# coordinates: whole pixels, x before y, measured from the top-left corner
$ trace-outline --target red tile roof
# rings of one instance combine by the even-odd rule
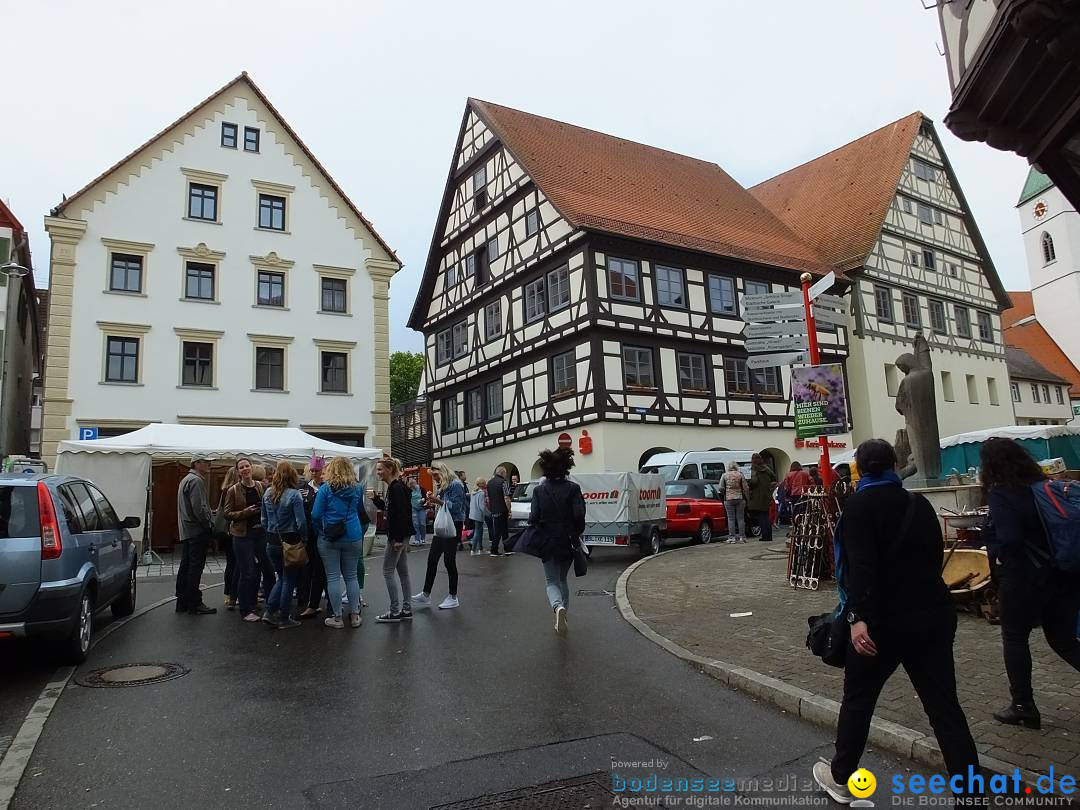
[[[815,252],[718,165],[472,98],[469,103],[568,222],[574,226],[794,270],[823,274],[831,270]]]
[[[1002,313],[1005,344],[1022,349],[1036,359],[1040,365],[1070,383],[1070,396],[1075,398],[1080,397],[1080,371],[1034,317],[1034,307],[1031,293],[1027,291],[1010,291],[1009,294],[1014,304],[1013,308]]]
[[[181,116],[69,197],[65,198],[52,212],[59,215],[76,200],[126,163],[133,159],[160,138],[238,83],[244,82],[268,109],[349,208],[358,218],[387,253],[401,264],[396,254],[384,240],[331,176],[248,74],[244,71]]]
[[[923,114],[915,112],[837,149],[750,188],[750,193],[763,203],[827,261],[845,269],[861,267],[872,249],[894,198],[902,171],[923,121]]]

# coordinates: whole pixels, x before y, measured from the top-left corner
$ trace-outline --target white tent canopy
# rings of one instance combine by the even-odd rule
[[[983,442],[991,438],[1007,438],[1016,440],[1031,439],[1046,439],[1064,436],[1080,436],[1080,427],[1065,425],[1040,425],[1038,426],[1006,426],[959,434],[943,438],[940,442],[940,448],[945,448],[961,444]]]
[[[230,461],[241,455],[260,461],[288,460],[297,464],[305,464],[314,454],[327,458],[341,456],[364,468],[367,474],[382,454],[378,449],[347,446],[325,441],[296,428],[211,426],[155,423],[135,431],[112,438],[81,441],[70,440],[59,443],[56,473],[75,475],[92,481],[100,487],[121,517],[134,516],[143,519],[146,513],[153,463],[174,461],[188,464],[193,457],[201,456]],[[136,540],[142,540],[143,528],[131,532]]]

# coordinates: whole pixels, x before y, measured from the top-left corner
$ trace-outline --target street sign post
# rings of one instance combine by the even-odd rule
[[[830,271],[827,275],[823,277],[809,288],[807,292],[809,300],[813,301],[819,298],[820,295],[824,293],[836,283],[836,276],[835,271]]]
[[[823,294],[814,299],[813,304],[817,307],[827,307],[843,311],[847,310],[847,304],[846,300],[838,296],[827,294]]]
[[[748,339],[797,335],[807,335],[807,326],[805,321],[790,321],[781,323],[751,323],[746,325],[744,329],[744,336]]]
[[[808,327],[809,355],[811,364],[815,366],[820,365],[820,355],[816,331],[815,315],[828,323],[835,323],[830,318],[846,321],[842,313],[838,313],[819,307],[815,312],[811,307],[811,298],[819,296],[835,282],[835,272],[831,273],[814,285],[813,297],[810,284],[812,277],[810,273],[802,273],[801,278],[805,315]],[[827,435],[819,435],[819,445],[821,449],[820,470],[821,479],[826,488],[831,487],[833,476],[829,454]]]
[[[802,304],[801,294],[799,291],[787,291],[783,292],[774,292],[750,295],[745,296],[743,300],[743,308],[750,309],[769,307],[796,307]]]
[[[827,324],[839,326],[847,326],[847,317],[845,313],[822,308],[818,307],[815,302],[813,315],[814,321],[820,321]]]
[[[808,347],[807,337],[803,335],[765,338],[751,338],[746,341],[746,348],[749,353],[768,352],[781,352],[794,351],[805,352]]]
[[[808,356],[806,352],[788,352],[784,353],[770,354],[752,356],[747,358],[746,365],[748,369],[755,369],[776,366],[790,365],[808,362]]]
[[[806,319],[805,311],[801,308],[790,307],[782,308],[744,308],[742,314],[743,321],[754,323],[768,323],[789,320],[802,321]]]

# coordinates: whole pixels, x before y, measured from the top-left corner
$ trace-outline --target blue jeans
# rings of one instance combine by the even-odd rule
[[[547,595],[551,606],[553,610],[559,607],[568,608],[569,604],[569,591],[567,576],[573,561],[569,560],[560,561],[553,558],[543,562],[546,584]]]
[[[326,570],[329,609],[336,617],[341,618],[342,602],[342,579],[344,578],[350,613],[359,614],[359,585],[357,577],[358,562],[363,546],[363,541],[332,541],[320,536],[318,543],[318,549]]]
[[[274,567],[277,577],[275,584],[266,602],[266,612],[271,615],[279,613],[282,619],[290,617],[294,594],[301,570],[284,567],[284,557],[281,545],[268,543],[267,548],[268,556]]]
[[[483,539],[485,524],[485,520],[473,520],[472,549],[474,551],[482,551],[483,545]]]
[[[417,542],[424,542],[426,538],[427,511],[425,507],[424,509],[414,510],[412,514],[413,522],[414,537]]]

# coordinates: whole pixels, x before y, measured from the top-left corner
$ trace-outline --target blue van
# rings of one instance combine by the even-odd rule
[[[115,617],[133,614],[136,600],[137,550],[127,529],[139,527],[140,519],[132,516],[120,521],[106,497],[92,482],[69,476],[0,474],[0,642],[13,637],[42,637],[53,643],[62,662],[76,664],[85,660],[89,647],[95,612],[110,606]]]

